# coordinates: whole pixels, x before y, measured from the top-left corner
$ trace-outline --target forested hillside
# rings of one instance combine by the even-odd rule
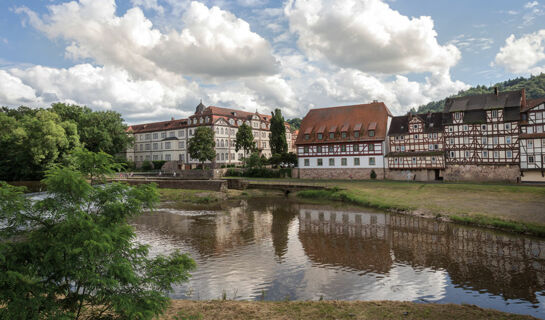
[[[493,93],[494,87],[498,87],[500,91],[508,91],[519,90],[525,87],[526,91],[526,95],[527,99],[533,99],[543,97],[545,96],[545,73],[527,78],[521,77],[495,84],[489,87],[481,85],[462,91],[450,97],[458,97],[477,94],[488,93]],[[425,105],[419,106],[418,111],[419,113],[431,111],[432,112],[439,112],[443,110],[446,98],[441,100],[431,102]]]

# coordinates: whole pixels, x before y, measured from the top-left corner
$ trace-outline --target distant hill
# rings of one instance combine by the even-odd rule
[[[489,87],[482,85],[458,92],[459,93],[448,98],[487,93],[493,93],[494,87],[498,87],[500,91],[512,91],[524,88],[526,89],[526,99],[535,99],[545,96],[545,73],[542,73],[537,76],[532,76],[529,78],[520,77],[515,79],[509,80],[493,85]],[[417,110],[418,113],[431,112],[439,112],[443,111],[446,98],[438,101],[434,101],[427,104],[419,106]]]
[[[292,129],[293,130],[298,130],[300,127],[302,119],[300,118],[295,118],[286,120],[290,125],[290,126]]]

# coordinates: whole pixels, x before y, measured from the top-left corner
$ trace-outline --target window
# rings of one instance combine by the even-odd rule
[[[398,162],[398,158],[395,158],[394,161],[395,164],[399,163]]]
[[[482,140],[482,144],[486,146],[487,144],[487,138],[483,137]]]
[[[332,146],[328,146],[328,151],[329,153],[333,153],[334,151],[334,147]]]
[[[158,150],[158,143],[153,143],[153,150]]]
[[[534,164],[535,160],[534,156],[533,155],[529,155],[528,158],[528,163],[530,164]]]
[[[437,133],[433,133],[433,137],[435,140],[438,136],[438,134]]]
[[[341,145],[341,152],[346,152],[346,145]]]
[[[468,125],[464,125],[463,128],[464,131],[468,131]]]
[[[429,140],[430,139],[434,136],[430,133],[428,135]]]
[[[454,144],[454,138],[450,138],[449,142],[450,144]]]
[[[159,160],[159,156],[157,155],[153,155],[153,160],[155,161]]]
[[[416,124],[414,125],[413,126],[414,129],[418,129],[418,125]]]
[[[401,151],[404,152],[405,150],[405,146],[401,146]],[[371,148],[371,145],[370,146]],[[370,149],[370,151],[371,151],[371,150]]]
[[[310,147],[306,146],[304,148],[304,153],[309,153],[309,148]]]
[[[433,146],[431,143],[428,147],[430,151],[433,150]]]
[[[455,158],[455,154],[454,151],[450,151],[450,153],[449,157],[451,158]]]
[[[178,131],[178,136],[180,137],[184,137],[184,133],[186,133],[182,130]]]
[[[318,133],[317,135],[317,139],[320,140],[324,139],[323,138],[323,134],[322,133]]]
[[[463,143],[465,144],[469,144],[469,137],[463,137]]]
[[[354,166],[359,166],[360,164],[360,158],[354,158]]]
[[[499,156],[499,155],[498,151],[494,151],[494,158],[498,158]]]
[[[169,137],[174,137],[175,136],[175,132],[171,131],[173,132],[169,132]]]
[[[329,166],[334,166],[335,164],[335,159],[333,158],[329,158]]]
[[[493,144],[496,145],[497,145],[499,140],[498,137],[493,137]]]
[[[171,147],[171,142],[165,142],[165,149],[170,149]]]
[[[375,146],[374,144],[370,144],[369,143],[368,148],[370,152],[374,152],[375,150]],[[404,146],[402,146],[402,151],[404,151]]]
[[[484,158],[488,158],[488,151],[483,151],[482,154],[483,159]]]
[[[317,160],[317,166],[323,166],[323,159],[319,158]]]
[[[166,132],[162,132],[161,134],[161,138],[163,139],[166,138]]]
[[[506,153],[506,157],[508,158],[512,158],[512,151],[511,150],[507,150]]]
[[[317,146],[317,152],[320,153],[322,152],[322,146]]]
[[[369,164],[370,166],[374,166],[375,164],[375,157],[370,157],[369,160]]]
[[[153,133],[153,139],[158,139],[158,133]]]
[[[432,163],[436,163],[436,158],[434,157],[432,157]]]
[[[145,146],[145,150],[148,151],[151,149],[151,145],[150,144],[146,144]]]
[[[165,156],[165,160],[167,161],[171,161],[171,155],[170,154],[166,154]]]
[[[189,135],[193,135],[193,133],[192,129],[189,129]]]
[[[438,150],[438,144],[435,144],[434,146],[434,150]]]
[[[511,144],[511,137],[509,136],[507,137],[506,138],[506,144]]]
[[[493,118],[499,117],[498,116],[498,111],[496,110],[492,110],[492,112],[491,113]]]
[[[329,134],[329,138],[332,139],[334,139],[334,134],[335,136],[334,132],[330,132]]]
[[[346,132],[342,132],[341,135],[341,136],[343,139],[347,138],[347,133]]]
[[[309,140],[310,138],[310,134],[305,134],[304,137],[305,140]]]
[[[304,159],[304,166],[310,166],[310,160],[308,159]]]
[[[355,131],[354,133],[354,137],[358,138],[359,136],[359,131]]]
[[[341,158],[341,166],[346,166],[347,164],[347,158]]]
[[[462,117],[462,113],[460,112],[456,112],[455,114],[455,118],[456,120],[460,120]]]
[[[416,159],[414,156],[412,159],[412,164],[416,164]]]
[[[371,137],[374,137],[375,133],[375,131],[373,130],[369,130],[368,134],[370,138]]]
[[[465,151],[465,158],[469,158],[470,156],[470,152],[469,151]]]
[[[184,141],[180,141],[178,144],[179,149],[184,149],[185,147],[185,143]]]
[[[482,127],[481,127],[484,132],[486,129],[486,125],[482,125]]]
[[[533,141],[532,140],[528,140],[528,148],[533,148]]]
[[[511,125],[508,123],[505,124],[505,129],[508,130],[512,129],[511,128]]]
[[[353,151],[355,152],[359,152],[359,144],[354,144],[353,147]]]
[[[453,132],[453,127],[449,127],[449,132]]]
[[[151,134],[146,134],[145,137],[146,140],[150,140],[151,138]]]
[[[418,139],[419,138],[418,134],[415,134],[414,137],[414,139]]]

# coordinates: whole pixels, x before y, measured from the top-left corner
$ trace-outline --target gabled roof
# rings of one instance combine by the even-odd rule
[[[521,107],[525,105],[525,96],[524,89],[518,91],[498,92],[497,94],[493,93],[467,96],[455,98],[448,98],[446,99],[444,112],[453,112],[475,110],[479,110],[483,109],[485,110],[498,109],[510,107]]]
[[[388,121],[388,117],[392,115],[385,104],[381,102],[372,102],[374,103],[314,109],[309,111],[302,121],[300,129],[304,134],[297,136],[296,144],[319,143],[327,143],[345,141],[376,140],[385,140],[386,132]],[[343,130],[348,130],[349,134],[346,139],[336,138],[332,140],[326,134],[322,140],[318,140],[315,133],[324,126],[326,132],[339,132]],[[353,130],[358,124],[365,129],[357,138],[353,134]],[[372,138],[368,136],[369,126],[375,127],[375,134]],[[305,134],[310,134],[310,139],[305,140]]]
[[[426,113],[424,114],[420,114],[412,115],[412,117],[421,120],[424,124],[423,132],[426,133],[441,132],[443,129],[443,113]],[[393,117],[391,122],[389,132],[388,130],[388,135],[392,135],[409,134],[409,115]]]
[[[173,120],[158,122],[135,125],[129,126],[126,131],[134,133],[144,133],[157,131],[174,130],[184,128],[188,126],[188,122],[187,119],[181,119],[177,120]]]
[[[214,106],[210,106],[205,108],[202,114],[196,114],[190,117],[195,117],[206,116],[206,115],[210,116],[214,115],[215,116],[221,116],[227,118],[239,119],[244,120],[251,120],[253,116],[258,116],[261,121],[269,122],[272,116],[270,115],[261,114],[256,112],[255,113],[238,110],[234,109],[218,107]]]
[[[543,97],[541,98],[529,100],[528,99],[526,107],[520,112],[524,112],[533,108],[544,103],[545,103],[545,97]]]

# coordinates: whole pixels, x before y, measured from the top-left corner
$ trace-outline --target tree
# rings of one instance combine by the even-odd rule
[[[207,127],[199,127],[195,130],[194,137],[189,140],[188,147],[188,151],[192,159],[198,159],[201,163],[204,171],[204,161],[212,161],[216,157],[214,136],[214,132],[211,128]]]
[[[301,118],[293,118],[286,121],[289,123],[292,130],[298,130],[300,127],[302,120]]]
[[[250,126],[244,123],[238,128],[236,136],[235,147],[237,153],[240,149],[244,150],[244,158],[249,151],[254,151],[256,148],[252,131]]]
[[[93,152],[103,151],[111,155],[114,155],[123,151],[134,141],[126,131],[127,127],[124,123],[119,113],[112,111],[94,111],[87,107],[60,103],[56,103],[52,105],[51,110],[59,115],[63,121],[72,121],[76,124],[80,138],[81,143],[89,150]]]
[[[244,159],[244,162],[247,167],[252,168],[261,168],[265,165],[266,161],[267,160],[263,157],[257,152],[253,152],[249,157]]]
[[[0,292],[0,319],[150,319],[162,313],[170,301],[167,295],[172,289],[172,285],[186,281],[196,263],[186,255],[176,252],[169,256],[148,257],[148,247],[134,242],[135,234],[127,220],[156,205],[158,193],[154,185],[142,185],[134,188],[118,182],[94,187],[87,182],[84,175],[70,167],[55,167],[48,170],[44,182],[49,193],[48,197],[42,200],[33,200],[23,194],[23,189],[0,182]],[[106,163],[100,173],[104,174],[113,168]],[[90,154],[82,153],[79,157],[84,158]],[[90,158],[85,163],[93,163]]]
[[[47,168],[63,159],[71,150],[80,145],[76,124],[68,121],[61,121],[58,115],[47,110],[40,109],[34,112],[26,111],[22,113],[12,113],[0,112],[0,180],[34,180],[43,178],[43,171]]]
[[[286,140],[286,136],[285,129],[286,131],[285,122],[280,109],[274,109],[276,110],[272,113],[272,117],[270,123],[270,129],[271,133],[270,140],[270,145],[272,154],[281,154],[286,153],[288,149],[288,145]]]

